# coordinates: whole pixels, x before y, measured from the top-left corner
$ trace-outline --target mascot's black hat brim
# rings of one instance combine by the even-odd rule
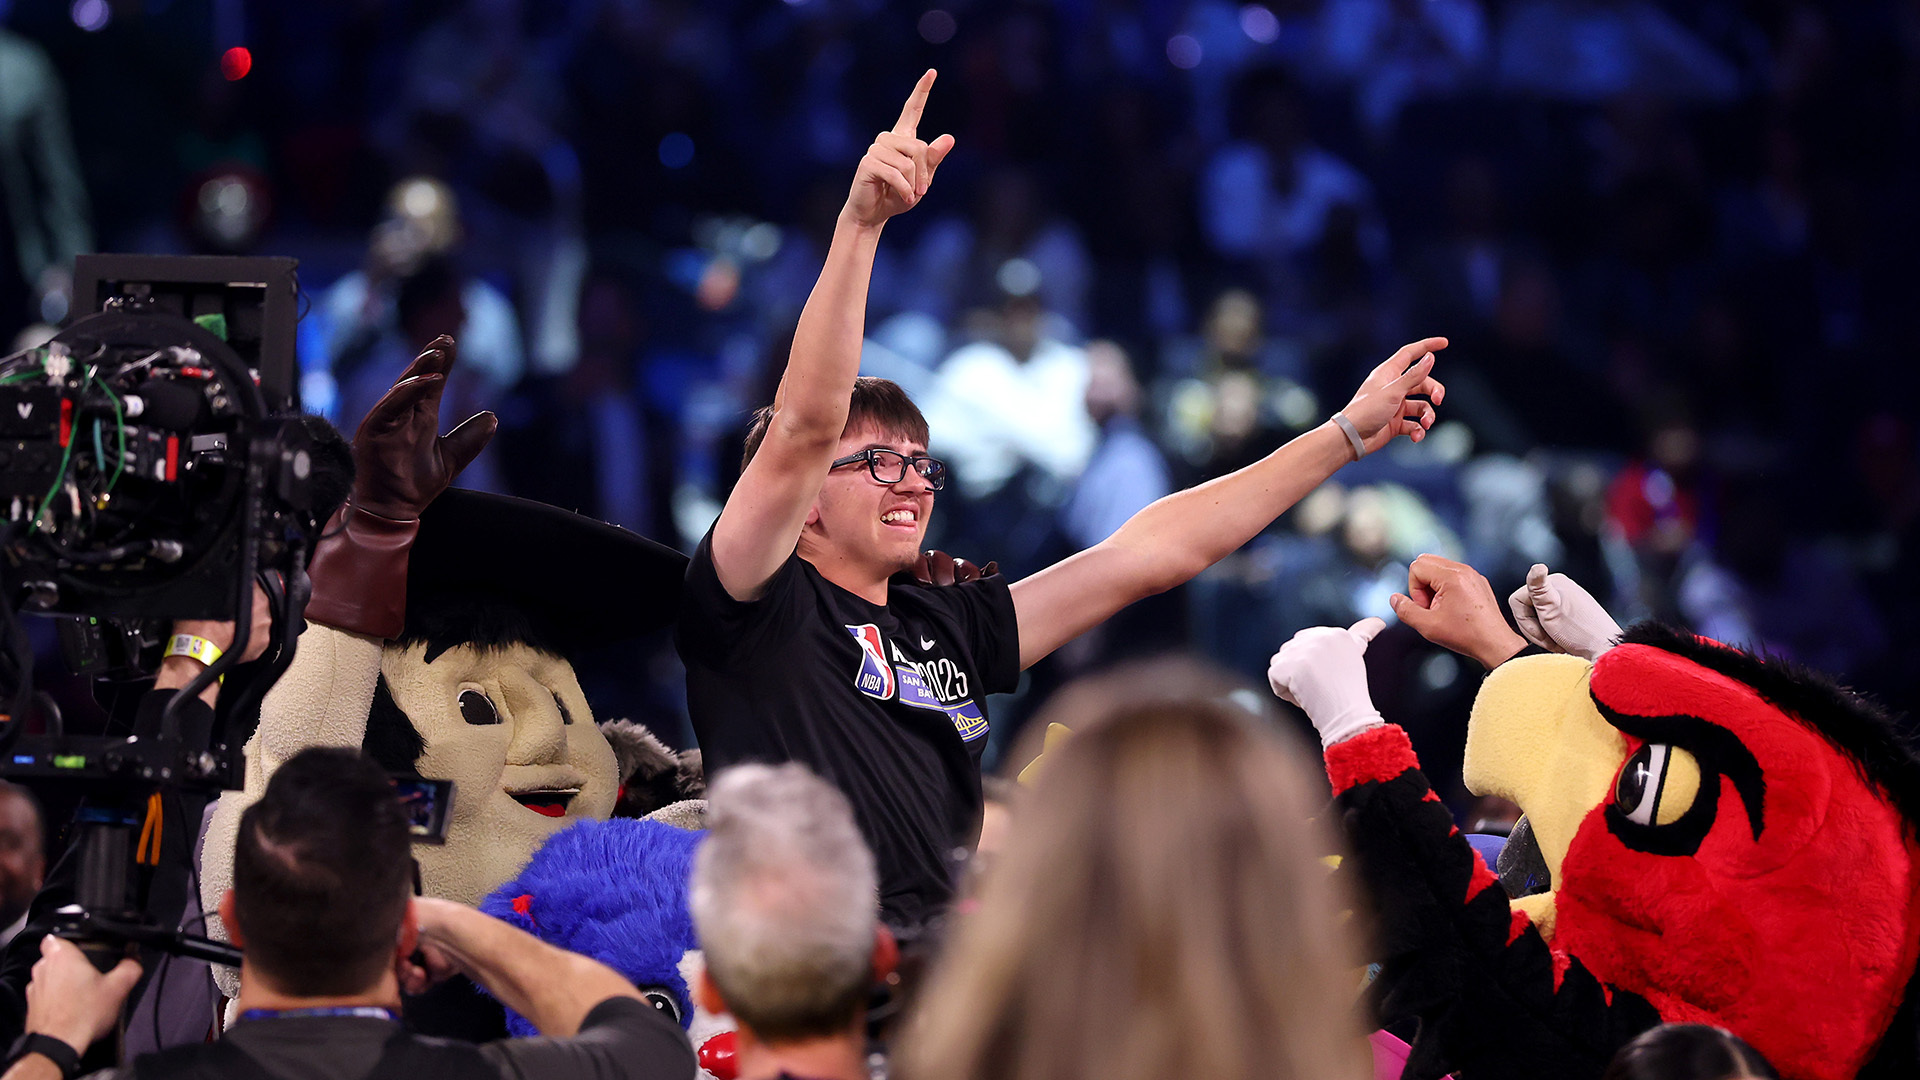
[[[644,636],[666,627],[676,616],[688,559],[683,553],[625,529],[546,504],[519,498],[454,488],[442,493],[423,513],[407,571],[409,612],[448,598],[503,602],[534,617],[567,653]]]

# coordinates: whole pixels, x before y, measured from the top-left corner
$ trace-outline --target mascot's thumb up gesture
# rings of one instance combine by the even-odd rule
[[[1383,619],[1372,617],[1359,620],[1351,628],[1315,627],[1300,631],[1273,656],[1268,673],[1271,687],[1280,698],[1304,711],[1320,736],[1325,748],[1385,723],[1370,699],[1363,656],[1368,644],[1385,626]]]

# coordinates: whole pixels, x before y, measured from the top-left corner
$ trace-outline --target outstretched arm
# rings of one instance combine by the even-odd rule
[[[1284,445],[1257,463],[1149,504],[1106,540],[1012,586],[1024,669],[1133,602],[1183,584],[1254,537],[1279,516],[1355,456],[1346,434],[1332,420]],[[1410,396],[1427,395],[1436,403],[1444,399],[1444,386],[1430,376],[1436,351],[1446,348],[1447,339],[1435,337],[1405,345],[1371,373],[1344,411],[1370,453],[1403,433],[1418,441],[1434,420],[1433,405]]]
[[[397,971],[402,988],[412,993],[424,992],[432,978],[456,971],[467,975],[528,1020],[544,1035],[565,1037],[577,1034],[585,1017],[599,1004],[613,997],[641,998],[640,992],[622,975],[594,959],[549,944],[513,926],[461,904],[430,898],[416,898],[413,902],[425,968],[405,960]]]
[[[893,129],[879,134],[860,162],[848,200],[841,211],[823,270],[802,312],[763,443],[738,480],[715,527],[712,548],[715,571],[723,587],[737,600],[755,600],[781,565],[792,555],[848,418],[851,388],[858,373],[868,287],[879,238],[886,220],[918,204],[954,140],[947,134],[929,144],[917,138],[917,127],[936,74],[931,69],[918,82]]]

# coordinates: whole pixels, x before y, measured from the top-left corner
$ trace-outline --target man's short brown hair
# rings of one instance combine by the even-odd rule
[[[929,436],[928,424],[921,412],[899,385],[884,378],[862,376],[856,378],[852,389],[848,419],[842,435],[866,424],[883,433],[902,435],[925,446]],[[774,409],[771,404],[756,411],[747,432],[741,468],[743,472],[756,454],[766,434]]]
[[[286,994],[307,997],[363,993],[394,960],[394,950],[412,889],[411,835],[405,813],[384,770],[355,749],[315,747],[301,751],[276,770],[261,799],[245,811],[239,825],[234,864],[234,918],[243,937],[248,962]]]

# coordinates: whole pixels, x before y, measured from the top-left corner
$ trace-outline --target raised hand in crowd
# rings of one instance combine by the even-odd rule
[[[1349,628],[1313,627],[1299,631],[1270,659],[1269,684],[1279,698],[1303,710],[1319,735],[1323,746],[1331,746],[1384,723],[1368,692],[1364,655],[1368,644],[1386,625],[1383,619],[1373,617],[1361,619]]]
[[[1471,566],[1431,554],[1422,554],[1410,564],[1408,593],[1393,595],[1389,601],[1396,616],[1430,642],[1476,660],[1490,670],[1523,650],[1527,642],[1507,625],[1488,580]]]
[[[1445,385],[1431,376],[1437,352],[1448,347],[1448,338],[1431,337],[1405,345],[1372,370],[1341,413],[1354,426],[1367,454],[1377,450],[1401,434],[1418,443],[1436,420],[1435,406],[1444,403]]]
[[[1552,652],[1571,654],[1592,661],[1617,643],[1623,631],[1596,598],[1566,575],[1549,572],[1545,564],[1535,564],[1528,573],[1526,584],[1509,595],[1508,603],[1522,635],[1535,645]]]
[[[930,69],[920,78],[891,130],[880,132],[859,163],[846,208],[857,224],[873,227],[913,207],[927,192],[936,171],[954,145],[954,137],[947,133],[929,143],[917,137],[917,129],[937,73]]]
[[[442,334],[420,353],[363,420],[352,442],[356,471],[351,500],[355,507],[391,520],[412,520],[463,471],[490,441],[499,423],[492,411],[474,414],[445,435],[440,434],[440,404],[457,351],[453,337]]]
[[[391,389],[370,409],[352,441],[355,474],[350,496],[317,546],[310,570],[314,588],[306,610],[309,621],[378,638],[397,637],[403,626],[408,558],[422,512],[489,443],[499,423],[491,411],[474,414],[445,435],[440,434],[440,407],[447,376],[458,355],[453,337],[442,334],[411,363]]]
[[[717,575],[731,597],[744,601],[756,599],[774,574],[792,555],[823,485],[850,415],[850,390],[858,376],[869,285],[880,233],[888,219],[918,204],[955,142],[950,134],[926,143],[916,133],[937,73],[930,69],[917,81],[892,130],[879,133],[859,163],[822,270],[796,325],[790,356],[771,410],[766,416],[763,440],[748,461],[713,530],[712,549]]]

